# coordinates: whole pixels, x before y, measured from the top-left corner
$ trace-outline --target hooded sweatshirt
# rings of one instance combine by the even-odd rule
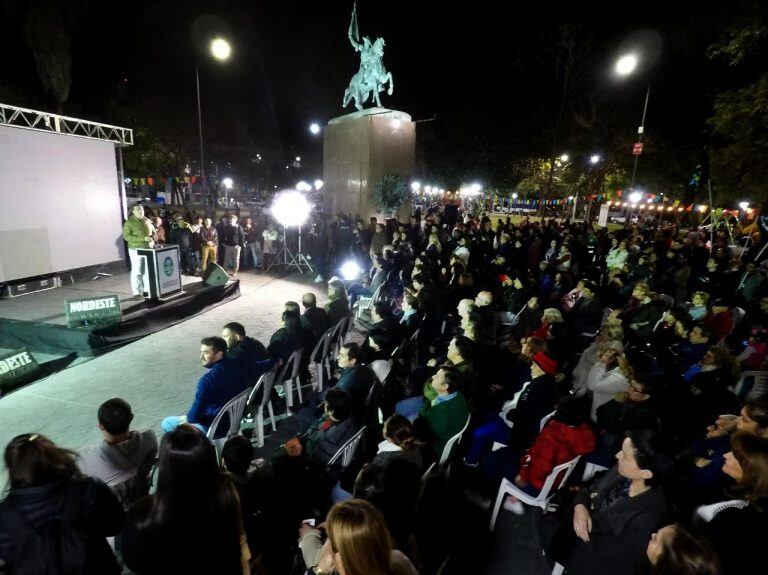
[[[104,441],[97,445],[90,446],[81,451],[77,462],[83,474],[100,479],[115,491],[120,491],[119,486],[134,477],[139,469],[157,454],[158,446],[156,435],[151,429],[142,431],[131,431],[127,440],[119,443],[109,443]]]

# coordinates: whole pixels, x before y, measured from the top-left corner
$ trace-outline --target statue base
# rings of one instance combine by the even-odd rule
[[[324,131],[324,154],[323,187],[325,213],[332,215],[343,213],[366,219],[374,215],[381,219],[395,216],[407,218],[410,213],[410,202],[401,208],[399,214],[381,214],[373,202],[373,190],[382,176],[388,174],[397,174],[408,180],[413,172],[415,160],[415,124],[409,115],[403,112],[381,108],[371,108],[335,118],[329,121]]]

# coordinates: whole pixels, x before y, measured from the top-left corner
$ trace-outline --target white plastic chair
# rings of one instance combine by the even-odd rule
[[[552,411],[552,412],[544,416],[540,421],[540,432],[541,432],[552,417],[555,415],[556,411]]]
[[[356,451],[366,429],[366,426],[362,426],[344,445],[342,445],[329,461],[326,467],[329,469],[340,460],[341,470],[345,469],[351,462],[354,457]]]
[[[470,422],[471,416],[468,416],[467,420],[465,424],[461,430],[455,435],[448,440],[443,450],[439,463],[440,466],[444,465],[448,460],[450,456],[452,450],[455,445],[460,439],[467,428]]]
[[[534,497],[526,493],[520,489],[512,482],[506,479],[502,480],[496,500],[490,523],[490,529],[493,530],[504,499],[508,495],[512,495],[519,500],[524,503],[542,508],[545,512],[549,501],[556,491],[565,484],[581,458],[579,455],[570,461],[559,465],[554,468],[547,478],[538,496]],[[556,480],[561,476],[563,476],[557,487],[553,488]]]
[[[263,447],[264,443],[264,407],[267,407],[273,432],[276,432],[276,426],[275,417],[271,400],[271,395],[274,384],[277,368],[274,367],[260,377],[250,394],[247,403],[254,410],[254,422],[256,431],[258,447]]]
[[[768,371],[745,371],[740,374],[739,379],[733,389],[734,393],[741,399],[743,399],[752,392],[765,391],[766,386],[768,386]],[[748,387],[746,391],[744,390],[747,379],[753,379],[753,383]]]
[[[293,352],[283,367],[276,381],[276,385],[280,385],[284,386],[286,404],[289,408],[293,406],[293,386],[296,385],[300,404],[303,403],[302,391],[299,377],[301,362],[303,355],[303,349],[299,349]]]
[[[239,433],[241,422],[248,399],[251,393],[251,389],[249,388],[234,397],[225,404],[218,413],[211,424],[207,434],[208,439],[213,443],[218,453],[229,438]],[[224,437],[215,438],[220,434],[220,429],[223,425],[224,415],[228,415],[228,428]]]
[[[582,478],[582,482],[587,482],[594,478],[596,474],[603,471],[606,471],[610,468],[594,463],[590,462],[586,462],[583,473]]]
[[[382,359],[380,360],[376,360],[370,363],[368,367],[372,370],[377,379],[379,383],[384,384],[392,369],[393,364],[392,360],[386,360]]]
[[[735,499],[697,507],[694,512],[693,521],[696,522],[703,522],[707,523],[711,521],[722,511],[729,508],[734,508],[741,509],[749,505],[745,500]]]

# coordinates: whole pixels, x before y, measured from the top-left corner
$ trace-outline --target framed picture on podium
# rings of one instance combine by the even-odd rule
[[[149,298],[156,300],[166,299],[182,293],[181,271],[179,265],[179,256],[178,245],[165,245],[161,247],[137,249],[138,254],[146,258],[147,274],[149,281]]]

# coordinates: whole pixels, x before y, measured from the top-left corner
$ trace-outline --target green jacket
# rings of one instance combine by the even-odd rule
[[[447,441],[462,430],[467,421],[469,414],[468,406],[466,400],[461,392],[457,392],[456,396],[450,400],[434,404],[426,402],[420,414],[427,420],[435,440],[434,445],[435,454],[440,457]]]
[[[146,218],[139,220],[132,213],[126,220],[123,226],[123,238],[127,243],[129,249],[146,248],[149,244],[144,238],[152,235],[152,229],[150,221]]]

